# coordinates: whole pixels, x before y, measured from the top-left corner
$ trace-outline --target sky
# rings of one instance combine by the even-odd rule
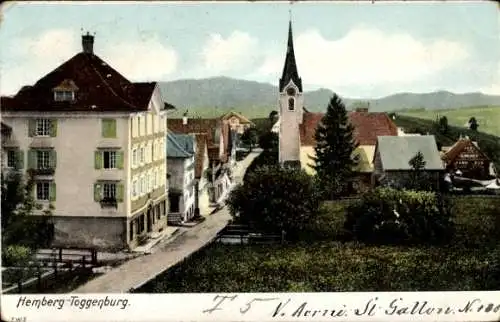
[[[0,26],[0,94],[14,95],[22,86],[32,84],[80,51],[82,32],[95,33],[94,52],[131,81],[167,81],[188,78],[202,78],[222,76],[277,84],[283,68],[290,15],[293,24],[294,42],[298,69],[306,91],[325,87],[347,97],[376,98],[399,92],[429,92],[437,90],[446,90],[458,93],[479,91],[488,94],[500,94],[500,18],[498,5],[490,1],[401,2],[376,0],[357,2],[270,3],[252,2],[225,3],[203,2],[116,2],[107,4],[92,2],[37,3],[33,2],[13,3],[1,6],[2,20]]]

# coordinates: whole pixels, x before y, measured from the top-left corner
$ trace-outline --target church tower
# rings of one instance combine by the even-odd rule
[[[300,167],[300,139],[299,126],[302,122],[303,112],[303,96],[302,81],[298,73],[294,52],[292,28],[291,19],[289,23],[287,51],[282,76],[279,82],[279,120],[280,124],[279,135],[279,163],[285,166]]]

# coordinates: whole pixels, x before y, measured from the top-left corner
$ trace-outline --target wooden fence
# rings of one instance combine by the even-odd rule
[[[284,243],[285,238],[285,234],[283,232],[281,235],[275,234],[268,234],[270,233],[252,231],[249,227],[245,225],[235,224],[229,224],[219,232],[216,238],[216,242],[220,243],[235,244],[271,244]]]

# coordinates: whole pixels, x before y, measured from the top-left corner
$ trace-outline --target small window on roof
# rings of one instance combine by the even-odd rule
[[[73,101],[75,97],[75,95],[74,91],[73,91],[58,90],[54,91],[54,100],[57,101]]]
[[[59,85],[54,88],[53,87],[54,96],[54,100],[57,101],[71,101],[75,100],[75,92],[79,89],[73,81],[69,79],[64,79]]]

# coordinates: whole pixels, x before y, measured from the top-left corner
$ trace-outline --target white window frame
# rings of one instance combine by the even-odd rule
[[[54,93],[54,100],[57,101],[61,102],[62,101],[73,101],[75,97],[75,93],[74,91],[62,90],[55,90]]]
[[[36,136],[42,137],[46,137],[50,136],[51,120],[49,119],[43,118],[39,118],[41,119],[36,119]]]
[[[49,201],[50,199],[50,182],[48,181],[37,181],[36,184],[35,199],[39,201]],[[40,194],[41,192],[42,196],[40,198]]]
[[[141,165],[143,165],[145,162],[145,154],[144,147],[140,147],[139,160]]]
[[[39,169],[50,169],[51,165],[51,161],[50,159],[51,155],[49,150],[37,150],[36,153],[36,168]]]
[[[104,199],[115,199],[116,201],[117,193],[117,184],[115,183],[106,182],[102,184],[102,196],[100,196]]]
[[[132,197],[137,197],[138,193],[137,188],[137,181],[135,178],[132,182]]]
[[[107,150],[102,152],[103,164],[103,169],[117,169],[117,151],[111,150]],[[106,162],[106,155],[108,155],[108,159],[109,166],[107,167],[105,166]]]
[[[132,166],[135,168],[137,165],[137,150],[135,147],[132,151]]]
[[[17,158],[18,156],[16,152],[18,152],[17,151],[13,149],[10,149],[6,151],[6,167],[9,168],[15,168],[17,165]],[[11,163],[12,161],[12,165]]]

